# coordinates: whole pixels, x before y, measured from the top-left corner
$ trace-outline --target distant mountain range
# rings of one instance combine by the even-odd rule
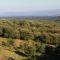
[[[0,13],[0,16],[60,16],[60,9],[55,9],[57,10],[53,10],[41,11],[37,11],[25,12],[8,12]]]

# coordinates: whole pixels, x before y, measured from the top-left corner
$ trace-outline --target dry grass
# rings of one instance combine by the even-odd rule
[[[4,46],[2,46],[0,45],[0,60],[8,60],[6,59],[10,57],[16,60],[20,60],[27,59],[27,57],[22,56],[15,53],[15,52],[11,50],[10,51],[8,47]],[[19,45],[22,41],[17,39],[15,40],[16,46],[20,46]],[[0,44],[3,40],[5,43],[7,40],[7,38],[0,38]],[[11,46],[11,48],[12,48],[12,47]]]

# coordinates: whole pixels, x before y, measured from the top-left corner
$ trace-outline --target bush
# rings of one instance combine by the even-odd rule
[[[0,36],[2,36],[3,32],[3,28],[1,26],[0,28]]]
[[[14,45],[15,40],[10,38],[7,40],[7,45],[10,46],[12,45],[13,47]]]
[[[24,31],[20,32],[20,39],[25,40],[29,40],[33,39],[33,35],[32,34],[28,32],[22,32]]]
[[[3,28],[3,37],[5,37],[10,38],[12,33],[12,30],[9,28]]]
[[[50,55],[54,54],[55,50],[55,48],[51,46],[47,45],[45,48],[45,53],[49,55]]]
[[[26,55],[32,57],[30,56],[35,56],[36,52],[36,47],[35,46],[31,46],[25,43],[24,46],[24,51]]]
[[[39,41],[42,43],[43,41],[43,43],[46,42],[46,36],[42,34],[41,35],[35,36],[34,40]]]

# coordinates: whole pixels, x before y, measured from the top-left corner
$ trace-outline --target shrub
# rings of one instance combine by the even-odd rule
[[[7,37],[7,38],[11,37],[12,31],[10,28],[3,28],[3,37]]]
[[[43,41],[43,44],[46,40],[46,36],[42,34],[41,35],[35,36],[34,40],[39,41],[42,43]]]
[[[32,34],[28,32],[22,32],[24,31],[20,32],[20,39],[25,40],[29,40],[33,39],[33,35]]]
[[[7,40],[7,45],[10,46],[12,45],[13,47],[15,40],[10,38]]]
[[[36,47],[34,46],[30,46],[26,44],[24,44],[24,51],[26,55],[31,57],[34,56],[35,56],[36,52]]]
[[[3,28],[1,26],[0,28],[0,36],[2,36],[3,32]]]
[[[55,48],[51,46],[47,45],[45,48],[45,53],[49,55],[50,55],[54,54]]]

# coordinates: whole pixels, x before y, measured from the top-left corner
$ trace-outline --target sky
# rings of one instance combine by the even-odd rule
[[[43,11],[41,10],[45,11],[43,10],[49,10],[60,9],[60,0],[0,0],[0,12],[25,12],[29,11],[27,12],[32,11]]]

